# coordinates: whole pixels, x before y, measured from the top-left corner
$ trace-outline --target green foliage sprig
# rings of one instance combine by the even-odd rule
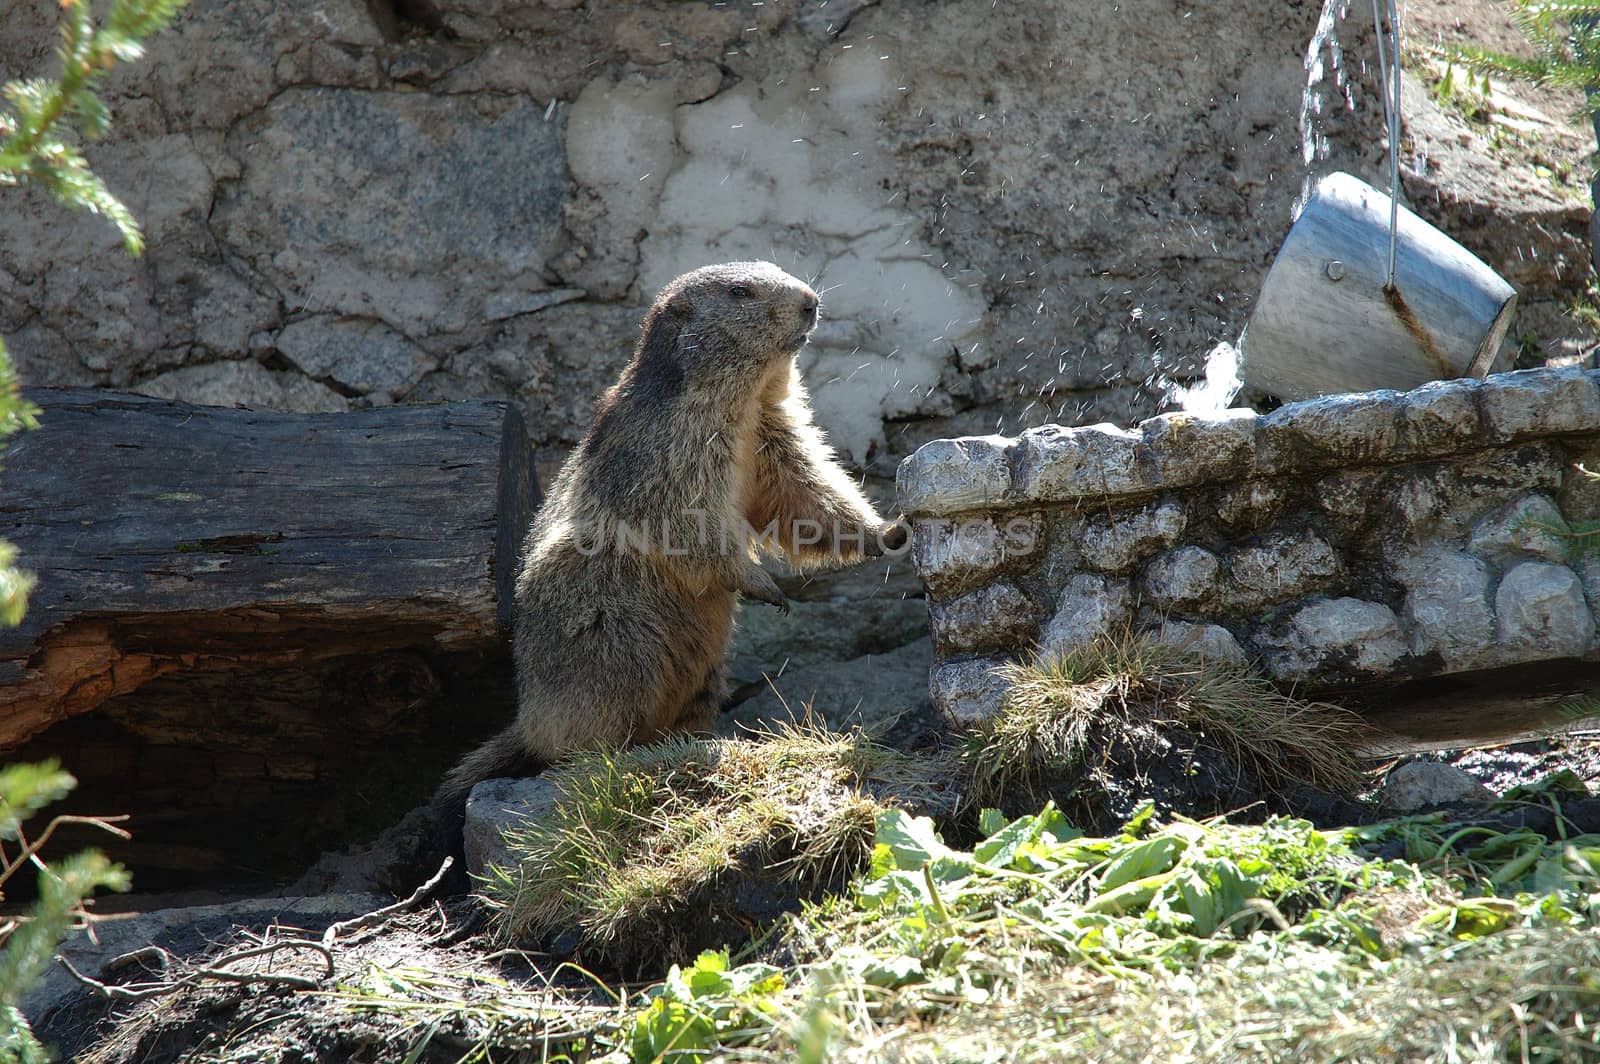
[[[134,216],[90,168],[79,147],[68,138],[72,127],[85,139],[104,135],[111,114],[93,90],[116,64],[141,58],[144,39],[168,24],[186,0],[113,0],[104,22],[96,28],[89,0],[62,0],[61,78],[11,81],[0,92],[12,110],[0,109],[0,187],[36,184],[62,205],[101,214],[117,226],[127,253],[138,256],[145,244]],[[31,840],[23,825],[33,815],[65,795],[77,784],[73,777],[51,763],[0,767],[0,902],[11,879],[24,868],[37,869],[38,897],[23,916],[0,919],[0,1064],[33,1064],[51,1059],[20,1010],[20,1000],[40,979],[60,942],[72,928],[88,920],[85,903],[98,889],[126,890],[130,882],[126,870],[92,849],[46,863],[40,851],[59,826],[71,823],[89,824],[128,838],[113,818],[56,816]],[[19,382],[0,340],[0,448],[8,435],[37,425],[38,409],[21,397]],[[15,627],[22,620],[34,578],[16,567],[16,549],[0,540],[0,625]]]
[[[108,218],[120,229],[126,251],[137,256],[144,246],[141,230],[129,210],[90,169],[80,149],[68,140],[62,121],[69,116],[82,137],[93,139],[106,133],[111,114],[93,90],[116,63],[131,61],[144,55],[142,40],[170,23],[186,0],[115,0],[102,26],[95,28],[89,0],[62,0],[63,11],[60,80],[30,79],[9,82],[2,91],[15,113],[0,113],[0,185],[34,182],[64,206],[92,211]]]
[[[1526,58],[1467,43],[1446,49],[1448,59],[1462,64],[1479,76],[1497,76],[1539,85],[1579,90],[1586,94],[1586,104],[1576,117],[1580,119],[1600,111],[1600,98],[1594,94],[1600,89],[1600,0],[1510,0],[1509,13],[1516,26],[1535,49],[1535,57]]]
[[[68,824],[89,824],[127,839],[128,833],[115,824],[124,818],[56,816],[31,839],[24,825],[34,814],[68,794],[77,781],[53,762],[36,765],[25,764],[0,767],[0,901],[4,901],[6,885],[22,868],[37,868],[38,898],[22,918],[0,919],[0,1064],[32,1064],[50,1059],[36,1039],[19,1006],[20,998],[38,982],[61,940],[74,927],[87,920],[83,902],[98,889],[126,890],[130,882],[126,871],[97,851],[84,851],[46,865],[39,855],[58,827]]]

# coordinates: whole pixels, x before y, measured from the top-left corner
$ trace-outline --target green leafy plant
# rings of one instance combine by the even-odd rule
[[[726,950],[702,952],[687,972],[673,965],[664,981],[651,989],[649,1005],[634,1021],[629,1038],[629,1050],[635,1064],[656,1064],[665,1060],[696,1064],[707,1059],[712,1049],[739,1044],[741,1032],[757,1030],[769,1024],[776,1007],[775,998],[786,986],[782,970],[768,964],[746,964],[732,969]]]

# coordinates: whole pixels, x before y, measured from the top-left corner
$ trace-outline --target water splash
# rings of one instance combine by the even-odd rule
[[[1241,360],[1238,348],[1224,341],[1217,344],[1206,357],[1203,379],[1190,386],[1171,383],[1167,386],[1167,399],[1189,414],[1214,415],[1227,409],[1243,383],[1239,373]]]
[[[1310,196],[1313,185],[1313,164],[1329,157],[1328,137],[1317,127],[1327,104],[1326,80],[1331,69],[1334,85],[1348,110],[1354,110],[1355,104],[1342,46],[1337,35],[1337,26],[1348,16],[1351,0],[1324,0],[1315,30],[1308,43],[1303,65],[1307,75],[1299,113],[1299,128],[1302,164],[1305,170],[1299,195],[1293,205],[1292,218],[1297,219]]]

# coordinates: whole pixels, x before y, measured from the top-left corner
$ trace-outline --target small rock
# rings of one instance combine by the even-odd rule
[[[1196,624],[1179,621],[1166,621],[1157,629],[1152,638],[1157,644],[1193,654],[1203,659],[1241,665],[1247,664],[1247,656],[1235,638],[1227,629],[1215,624]]]
[[[535,821],[549,815],[559,800],[559,792],[542,776],[518,779],[493,779],[481,782],[472,789],[467,799],[463,832],[464,852],[468,874],[482,876],[493,866],[507,867],[513,864],[504,836],[506,831],[514,830],[530,820]]]
[[[1170,499],[1132,512],[1091,518],[1078,536],[1080,553],[1090,567],[1105,572],[1123,572],[1148,553],[1173,545],[1183,533],[1187,522],[1182,506]]]
[[[1535,493],[1526,495],[1492,512],[1473,527],[1467,546],[1470,551],[1488,559],[1504,562],[1527,555],[1553,562],[1564,562],[1568,543],[1559,533],[1567,528],[1567,523],[1554,502],[1545,495]]]
[[[1031,644],[1038,634],[1038,611],[1026,594],[1009,582],[1001,581],[950,600],[930,603],[928,608],[935,641],[941,653],[982,649],[1002,649]]]
[[[1104,635],[1126,626],[1132,615],[1132,595],[1127,581],[1093,574],[1078,574],[1069,579],[1058,600],[1057,608],[1040,641],[1040,653],[1044,656],[1059,655],[1087,645]]]
[[[1220,562],[1213,553],[1203,548],[1191,545],[1167,552],[1154,560],[1144,571],[1145,592],[1149,602],[1159,608],[1202,608],[1213,603],[1217,593]]]
[[[1398,766],[1388,774],[1381,788],[1379,800],[1383,809],[1396,813],[1410,813],[1436,806],[1465,802],[1485,802],[1495,800],[1497,796],[1471,775],[1453,765],[1429,761],[1414,761]]]
[[[1581,581],[1569,567],[1546,562],[1527,561],[1516,566],[1503,577],[1495,599],[1498,647],[1513,661],[1520,660],[1581,656],[1591,648],[1595,634],[1595,624],[1584,597]]]
[[[1460,552],[1437,550],[1404,560],[1394,567],[1408,589],[1403,608],[1410,651],[1417,656],[1437,652],[1443,660],[1447,671],[1457,671],[1474,666],[1490,648],[1495,636],[1494,617],[1488,599],[1491,575],[1488,567],[1482,560]]]
[[[1009,685],[996,671],[1008,663],[1004,658],[974,658],[940,663],[934,667],[929,678],[929,690],[934,706],[956,725],[970,725],[988,719],[1000,711]]]
[[[1008,450],[1013,441],[1003,435],[934,440],[924,445],[900,464],[896,475],[897,501],[901,512],[910,515],[947,515],[997,505],[1012,486]]]

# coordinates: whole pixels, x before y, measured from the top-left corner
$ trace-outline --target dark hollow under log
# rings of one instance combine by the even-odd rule
[[[0,755],[9,761],[55,756],[83,781],[72,807],[133,814],[134,844],[117,849],[152,888],[168,873],[227,879],[290,874],[316,853],[375,833],[426,792],[454,755],[509,719],[513,709],[506,636],[516,551],[539,496],[524,428],[516,411],[489,401],[387,408],[337,415],[289,415],[193,406],[101,390],[30,391],[43,412],[39,429],[17,436],[0,466],[0,532],[39,580],[22,627],[0,631]]]

